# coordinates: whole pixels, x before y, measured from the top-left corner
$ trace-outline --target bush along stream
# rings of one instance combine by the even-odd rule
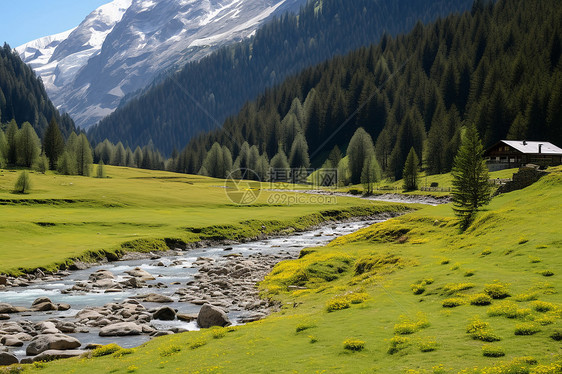
[[[237,325],[261,319],[278,307],[275,303],[259,297],[256,285],[269,273],[275,264],[284,260],[297,258],[303,248],[325,245],[336,237],[346,235],[396,214],[388,214],[368,219],[326,224],[314,230],[250,242],[211,246],[200,248],[170,250],[165,252],[126,253],[121,261],[98,264],[91,267],[83,263],[74,263],[72,271],[61,271],[51,274],[36,272],[34,276],[0,278],[3,288],[0,292],[0,364],[22,363],[77,356],[99,346],[114,343],[126,348],[137,346],[155,337],[215,326]]]

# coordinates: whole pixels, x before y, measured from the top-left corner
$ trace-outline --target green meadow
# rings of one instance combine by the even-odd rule
[[[133,350],[101,350],[94,353],[97,358],[82,358],[37,365],[28,369],[43,373],[271,373],[543,373],[560,373],[562,369],[562,307],[560,274],[562,270],[560,216],[562,205],[562,169],[558,168],[530,188],[496,197],[465,233],[459,233],[450,205],[427,207],[335,240],[326,247],[304,250],[298,260],[280,262],[260,285],[263,296],[282,300],[283,309],[264,320],[237,327],[219,328],[159,338]]]
[[[405,210],[401,205],[377,204],[353,198],[338,197],[336,205],[315,204],[307,199],[294,204],[269,204],[271,192],[263,191],[256,202],[247,206],[236,205],[227,196],[223,180],[175,173],[106,166],[107,177],[103,179],[52,174],[30,173],[32,185],[31,193],[23,195],[11,193],[19,171],[13,170],[0,170],[0,273],[16,274],[37,268],[53,269],[77,258],[88,261],[104,256],[114,257],[126,250],[146,251],[162,249],[200,240],[236,239],[294,229],[304,229],[328,219],[335,219],[392,210]]]

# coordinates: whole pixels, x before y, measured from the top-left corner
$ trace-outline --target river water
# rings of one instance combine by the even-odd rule
[[[19,321],[24,320],[38,322],[53,319],[72,321],[77,312],[85,308],[101,306],[114,302],[121,302],[136,296],[157,293],[172,297],[175,302],[164,304],[141,302],[147,309],[160,307],[166,305],[178,310],[179,313],[197,314],[201,306],[179,301],[175,291],[196,279],[194,275],[198,274],[198,266],[194,265],[198,258],[219,258],[228,255],[238,254],[246,258],[259,253],[267,255],[289,255],[293,258],[297,258],[301,250],[305,248],[325,245],[337,237],[349,234],[380,221],[370,220],[363,221],[330,224],[311,231],[259,241],[228,246],[228,252],[225,251],[226,246],[222,246],[194,249],[180,252],[174,256],[162,257],[156,260],[136,260],[112,262],[87,269],[73,272],[59,281],[8,289],[0,292],[0,302],[29,308],[33,301],[40,297],[48,297],[55,303],[66,303],[71,305],[71,309],[67,311],[41,312],[29,312],[11,315],[10,321]],[[147,286],[161,284],[165,288],[156,288],[126,289],[119,293],[89,292],[76,292],[68,293],[62,292],[74,286],[76,282],[87,280],[90,274],[102,269],[111,271],[119,281],[129,278],[125,272],[139,267],[157,278],[153,281],[147,281]],[[75,337],[85,346],[90,343],[106,344],[116,343],[123,347],[135,347],[149,340],[149,335],[122,337],[99,337],[99,328],[90,328],[88,333],[66,334]],[[168,330],[175,327],[192,331],[198,329],[196,322],[170,321],[152,320],[150,324],[158,330]],[[26,342],[23,347],[9,350],[20,358],[25,357]],[[236,325],[241,311],[229,311],[229,319]],[[157,262],[161,262],[166,266],[158,266]]]

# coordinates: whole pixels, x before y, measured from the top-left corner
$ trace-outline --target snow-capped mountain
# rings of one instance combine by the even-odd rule
[[[241,40],[252,35],[263,22],[273,16],[284,12],[297,10],[307,0],[114,0],[91,13],[78,27],[67,32],[38,39],[16,48],[25,63],[29,63],[42,79],[53,102],[61,109],[70,113],[78,126],[86,129],[114,110],[125,95],[145,87],[159,74],[172,67],[179,67],[186,63],[200,59],[220,46]]]

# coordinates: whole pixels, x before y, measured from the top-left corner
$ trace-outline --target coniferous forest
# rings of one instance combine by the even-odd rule
[[[139,96],[128,101],[90,130],[89,137],[96,142],[101,142],[106,138],[115,143],[120,141],[132,148],[145,145],[151,139],[155,147],[169,156],[174,148],[181,149],[194,136],[201,132],[217,129],[227,117],[238,112],[246,101],[254,99],[267,88],[281,83],[289,76],[332,57],[347,53],[357,48],[378,42],[383,34],[394,35],[411,30],[417,21],[428,22],[455,12],[461,12],[470,8],[473,0],[434,0],[430,2],[415,0],[355,0],[352,7],[344,0],[310,1],[298,15],[288,14],[263,26],[252,39],[230,47],[226,47],[197,63],[192,63]]]
[[[68,136],[75,128],[74,122],[68,114],[61,115],[50,100],[41,81],[29,66],[22,62],[18,54],[12,50],[10,46],[6,44],[0,50],[0,124],[5,124],[14,119],[19,125],[27,122],[31,124],[39,136],[43,136],[49,125],[49,121],[53,118],[57,121],[64,136]]]
[[[294,147],[305,150],[313,166],[322,166],[335,147],[345,152],[350,140],[358,128],[364,128],[373,141],[376,158],[384,173],[391,178],[401,178],[407,156],[412,148],[429,173],[450,172],[453,158],[459,148],[463,125],[475,124],[486,147],[501,139],[547,140],[562,145],[562,4],[556,0],[525,1],[521,0],[501,0],[496,2],[477,1],[469,12],[444,18],[426,26],[418,23],[410,33],[393,38],[386,34],[378,44],[354,51],[344,57],[337,57],[294,76],[245,105],[239,114],[226,120],[224,128],[197,136],[173,161],[169,167],[178,171],[192,173],[200,172],[214,143],[220,144],[235,160],[244,163],[249,149],[265,161],[282,160],[281,165],[287,164]],[[204,168],[202,173],[221,176]],[[290,166],[305,167],[306,161]],[[357,173],[352,179],[359,181]]]

